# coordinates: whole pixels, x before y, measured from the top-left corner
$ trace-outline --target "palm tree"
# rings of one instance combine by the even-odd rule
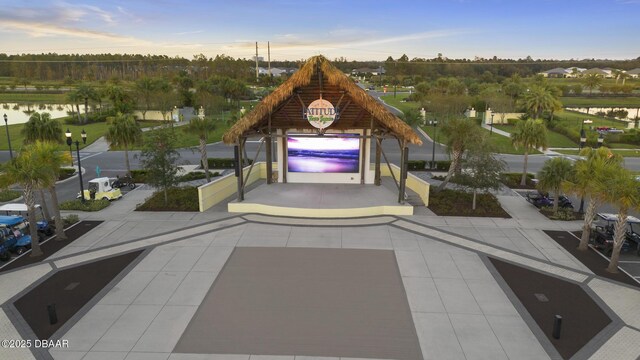
[[[3,165],[3,173],[0,177],[0,187],[5,188],[13,184],[17,183],[21,185],[23,189],[23,197],[28,210],[28,215],[29,229],[32,239],[31,243],[32,249],[31,256],[34,257],[43,255],[39,245],[37,233],[37,224],[35,208],[36,203],[35,201],[34,190],[41,188],[50,174],[42,163],[37,151],[34,148],[38,146],[38,142],[27,145],[21,150],[18,156]]]
[[[586,86],[590,91],[590,96],[592,93],[593,89],[597,87],[601,84],[602,80],[602,79],[599,75],[595,74],[587,74],[583,79],[582,81],[585,87]]]
[[[207,141],[207,137],[209,132],[215,130],[215,124],[212,118],[196,118],[191,119],[188,125],[184,127],[184,130],[190,133],[198,135],[199,139],[199,149],[201,156],[201,162],[204,168],[205,173],[207,182],[210,182],[210,178],[209,171],[206,148]]]
[[[640,208],[640,190],[630,171],[619,166],[611,178],[606,181],[606,186],[608,190],[606,193],[606,200],[615,205],[618,209],[618,213],[617,220],[614,226],[613,248],[610,263],[606,271],[613,273],[618,272],[617,268],[620,252],[626,236],[627,220],[629,210]]]
[[[146,112],[150,109],[153,96],[153,94],[156,90],[156,86],[157,82],[153,79],[148,77],[143,77],[135,82],[135,88],[137,97],[144,103],[144,107],[141,111],[143,116],[143,120],[146,120]]]
[[[533,86],[522,96],[522,104],[528,113],[535,119],[541,117],[544,111],[550,111],[556,107],[557,103],[556,99],[551,91],[547,87],[536,85],[538,86]]]
[[[556,157],[546,161],[541,169],[538,173],[538,180],[539,178],[538,188],[543,191],[553,192],[554,196],[553,212],[557,214],[559,203],[559,198],[563,182],[567,180],[572,176],[572,172],[574,171],[572,162],[566,158]]]
[[[127,172],[131,173],[128,151],[129,146],[139,143],[142,139],[142,131],[138,123],[133,118],[131,115],[126,115],[119,113],[118,114],[109,128],[105,137],[111,146],[124,147]]]
[[[479,126],[470,119],[452,118],[443,122],[442,131],[446,138],[445,143],[449,152],[452,154],[452,161],[447,174],[444,180],[437,189],[437,191],[444,189],[456,170],[460,168],[461,160],[464,153],[471,141],[473,141],[478,138]]]
[[[524,167],[520,185],[525,186],[526,182],[528,159],[528,154],[535,149],[540,148],[547,150],[547,130],[542,121],[530,119],[525,121],[519,121],[516,125],[514,132],[512,132],[511,137],[513,146],[517,149],[521,147],[524,149]]]
[[[84,123],[88,122],[87,116],[88,110],[88,103],[89,99],[93,100],[97,100],[99,96],[97,91],[91,86],[86,84],[82,84],[78,86],[76,91],[79,97],[84,100],[84,108],[85,112]]]
[[[31,115],[29,120],[22,129],[22,133],[24,136],[24,143],[33,143],[37,141],[47,141],[55,143],[63,143],[63,131],[61,125],[57,120],[51,119],[50,114],[45,112],[41,114],[36,112]],[[42,208],[44,212],[44,216],[49,220],[51,218],[47,207],[43,189],[39,189]],[[60,212],[56,204],[54,204],[54,212]]]
[[[588,147],[579,152],[582,158],[575,163],[573,177],[563,184],[563,188],[567,191],[583,199],[588,196],[589,199],[585,213],[581,241],[577,249],[587,251],[590,237],[593,220],[596,214],[596,210],[605,199],[606,191],[605,183],[607,179],[611,177],[611,172],[616,168],[620,166],[623,158],[619,155],[613,154],[607,147],[601,147],[596,150]]]
[[[56,182],[59,177],[62,165],[68,163],[71,159],[70,155],[65,152],[58,152],[55,144],[50,142],[41,142],[39,141],[34,144],[33,150],[38,159],[37,160],[47,172],[47,177],[43,179],[42,185],[46,188],[50,194],[54,211],[56,234],[56,240],[60,241],[67,239],[66,235],[64,232],[64,224],[60,213],[58,200],[56,190]]]
[[[81,122],[79,104],[82,100],[82,98],[80,94],[79,94],[77,90],[72,90],[67,93],[67,101],[76,107],[76,114],[78,121],[79,125]]]

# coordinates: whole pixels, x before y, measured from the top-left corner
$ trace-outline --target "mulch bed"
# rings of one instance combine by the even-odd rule
[[[572,255],[588,268],[595,274],[602,277],[629,285],[640,287],[640,284],[623,272],[614,273],[606,272],[609,261],[603,258],[594,250],[590,248],[588,251],[582,251],[578,250],[579,240],[570,233],[566,231],[560,231],[544,230],[544,232]]]
[[[517,297],[563,359],[569,359],[612,321],[604,312],[579,285],[492,258],[489,259]],[[555,314],[562,316],[562,325],[560,339],[556,339],[552,337],[554,318]]]
[[[40,244],[40,246],[44,254],[38,257],[30,257],[30,251],[0,269],[0,273],[24,266],[29,265],[43,261],[58,251],[90,231],[103,222],[101,221],[80,221],[79,223],[65,231],[68,238],[67,240],[59,241],[54,238]]]
[[[59,271],[13,303],[39,339],[48,339],[123,270],[141,254],[143,250],[133,252],[101,260]],[[54,305],[57,316],[57,322],[51,325],[48,310],[48,305]]]
[[[444,189],[437,192],[433,190],[430,191],[429,204],[428,208],[439,216],[456,216],[479,217],[489,217],[512,218],[500,205],[496,197],[491,194],[477,194],[476,205],[476,209],[472,210],[472,198],[474,194],[450,189]]]

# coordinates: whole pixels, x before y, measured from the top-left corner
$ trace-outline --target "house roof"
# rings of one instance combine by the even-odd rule
[[[563,68],[555,68],[547,71],[544,71],[544,73],[551,74],[567,74],[571,72]]]
[[[583,72],[583,74],[593,74],[604,75],[608,75],[610,74],[606,71],[599,68],[592,68]]]
[[[370,124],[383,129],[410,143],[421,145],[422,141],[412,128],[392,113],[378,101],[372,97],[363,89],[358,86],[346,75],[332,64],[323,56],[319,55],[311,58],[296,72],[280,86],[262,100],[255,108],[240,119],[223,135],[223,142],[227,144],[235,144],[242,135],[257,132],[267,126],[272,117],[272,127],[279,128],[286,128],[310,126],[299,119],[303,109],[301,102],[309,103],[321,94],[327,98],[331,95],[336,97],[336,102],[340,103],[339,98],[345,97],[343,111],[340,120],[342,126],[358,126],[368,129]]]
[[[640,74],[640,68],[637,68],[627,71],[627,74]]]

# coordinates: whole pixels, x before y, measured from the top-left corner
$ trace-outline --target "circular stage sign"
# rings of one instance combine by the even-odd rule
[[[328,101],[321,99],[313,101],[308,107],[306,113],[308,122],[314,127],[320,129],[324,129],[330,126],[335,120],[336,116],[336,112],[334,106]]]

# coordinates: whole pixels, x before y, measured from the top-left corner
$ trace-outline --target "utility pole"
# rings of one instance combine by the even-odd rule
[[[255,43],[256,49],[255,59],[256,65],[256,83],[260,82],[259,81],[259,77],[258,60],[258,42]]]
[[[272,77],[270,63],[270,42],[268,42],[268,69],[269,83],[271,84]]]

